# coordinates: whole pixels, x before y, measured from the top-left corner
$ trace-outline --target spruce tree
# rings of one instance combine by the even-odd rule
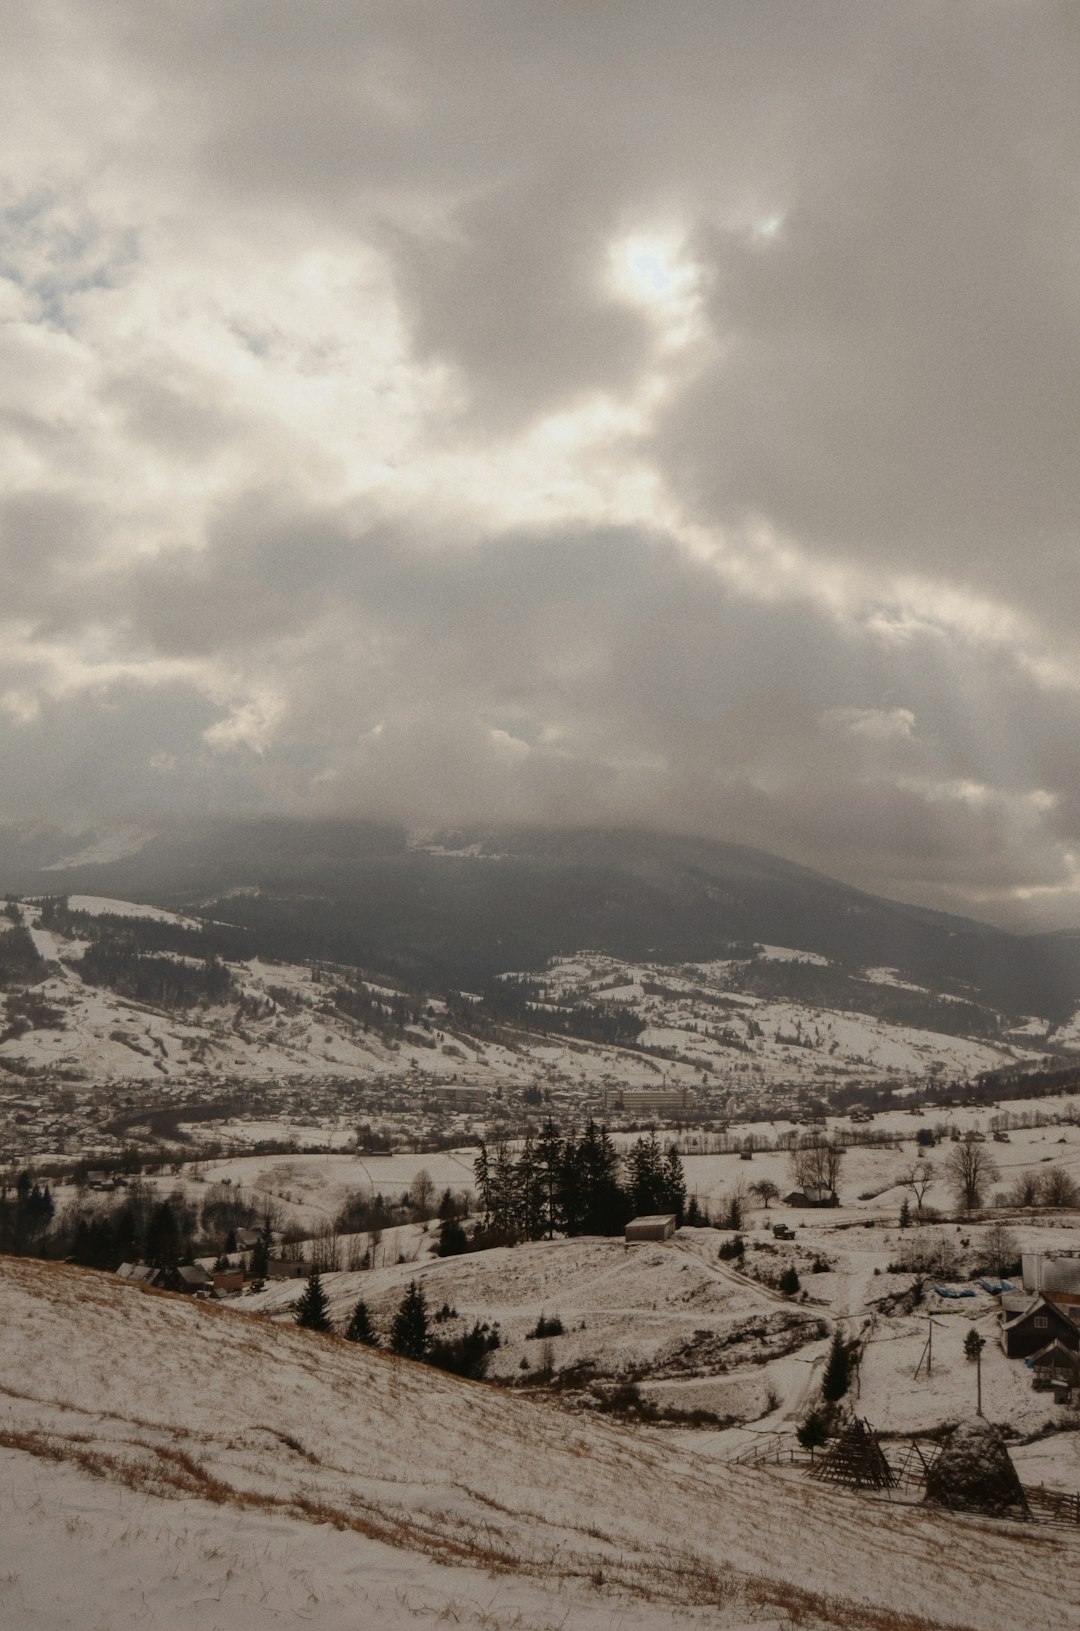
[[[490,1226],[492,1207],[492,1190],[489,1158],[485,1142],[481,1139],[479,1143],[478,1153],[473,1163],[474,1183],[480,1202],[485,1227]]]
[[[653,1215],[666,1203],[665,1178],[660,1150],[654,1130],[647,1139],[639,1138],[632,1147],[628,1155],[629,1185],[633,1208],[638,1215]]]
[[[379,1339],[371,1323],[369,1312],[363,1299],[359,1299],[343,1334],[346,1340],[374,1347],[379,1346]]]
[[[263,1227],[252,1253],[250,1272],[253,1279],[258,1280],[265,1279],[273,1245],[273,1234],[269,1211],[264,1216]]]
[[[454,1217],[447,1217],[440,1225],[437,1255],[442,1258],[464,1254],[469,1250],[469,1243],[462,1224]]]
[[[800,1445],[811,1452],[811,1457],[816,1448],[824,1444],[828,1438],[828,1427],[825,1419],[819,1411],[812,1409],[802,1423],[797,1427],[796,1436]]]
[[[663,1176],[663,1201],[665,1206],[676,1214],[676,1227],[682,1227],[686,1209],[686,1184],[682,1160],[676,1145],[673,1143],[668,1146],[664,1159]]]
[[[390,1347],[393,1352],[407,1358],[421,1361],[427,1357],[431,1342],[426,1303],[423,1291],[414,1280],[409,1285],[392,1325]]]
[[[978,1359],[985,1345],[985,1340],[972,1326],[966,1335],[964,1343],[964,1351],[968,1360],[973,1362]]]
[[[295,1306],[295,1322],[298,1327],[319,1332],[327,1332],[333,1329],[329,1317],[329,1302],[317,1268],[313,1268],[308,1278],[305,1289]]]
[[[838,1330],[833,1338],[829,1353],[822,1384],[823,1397],[830,1402],[836,1402],[847,1392],[850,1382],[851,1357],[849,1347]]]
[[[553,1238],[554,1230],[562,1225],[562,1213],[559,1200],[563,1159],[563,1142],[559,1135],[552,1118],[547,1117],[536,1146],[536,1157],[539,1170],[542,1199],[542,1224],[548,1239]]]

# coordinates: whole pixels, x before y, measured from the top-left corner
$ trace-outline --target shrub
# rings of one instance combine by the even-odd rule
[[[799,1276],[794,1266],[789,1266],[781,1275],[778,1284],[780,1291],[786,1295],[793,1296],[798,1293],[801,1287]]]
[[[534,1328],[526,1333],[526,1340],[543,1338],[556,1336],[564,1334],[564,1325],[558,1316],[547,1317],[542,1311]]]
[[[476,1322],[471,1329],[456,1337],[434,1339],[431,1343],[427,1361],[432,1365],[457,1375],[477,1380],[482,1379],[486,1371],[490,1352],[501,1344],[498,1334],[485,1323]]]

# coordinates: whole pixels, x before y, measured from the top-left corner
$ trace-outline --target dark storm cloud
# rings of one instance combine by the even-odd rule
[[[0,478],[0,550],[6,597],[0,688],[10,811],[101,815],[204,807],[369,810],[429,825],[472,818],[641,821],[744,839],[906,897],[1006,911],[1016,890],[1069,890],[1080,836],[1076,517],[1080,510],[1080,25],[1069,6],[966,3],[539,4],[245,0],[219,6],[103,0],[101,6],[16,7],[5,85],[12,160],[0,268],[0,414],[9,433]]]

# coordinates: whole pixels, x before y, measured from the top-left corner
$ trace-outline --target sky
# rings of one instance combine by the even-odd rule
[[[882,894],[1015,925],[1080,925],[1080,12],[1072,2],[751,0],[8,0],[0,81],[0,822],[151,825],[197,814],[375,815],[429,830],[473,821],[638,824],[754,844]]]

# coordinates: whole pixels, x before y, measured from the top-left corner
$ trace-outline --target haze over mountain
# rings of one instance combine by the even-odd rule
[[[1080,940],[1068,935],[1015,936],[991,926],[881,899],[758,850],[704,840],[615,829],[475,828],[417,835],[385,823],[274,821],[205,823],[127,840],[128,852],[109,859],[105,840],[71,851],[71,838],[37,832],[0,850],[0,884],[12,891],[56,894],[77,892],[145,900],[284,935],[296,954],[366,961],[426,982],[469,983],[510,970],[539,970],[549,958],[586,949],[663,963],[724,957],[735,945],[776,944],[823,956],[851,968],[889,966],[934,988],[974,997],[1013,1015],[1032,1013],[1063,1021],[1075,1010],[1080,992]]]

